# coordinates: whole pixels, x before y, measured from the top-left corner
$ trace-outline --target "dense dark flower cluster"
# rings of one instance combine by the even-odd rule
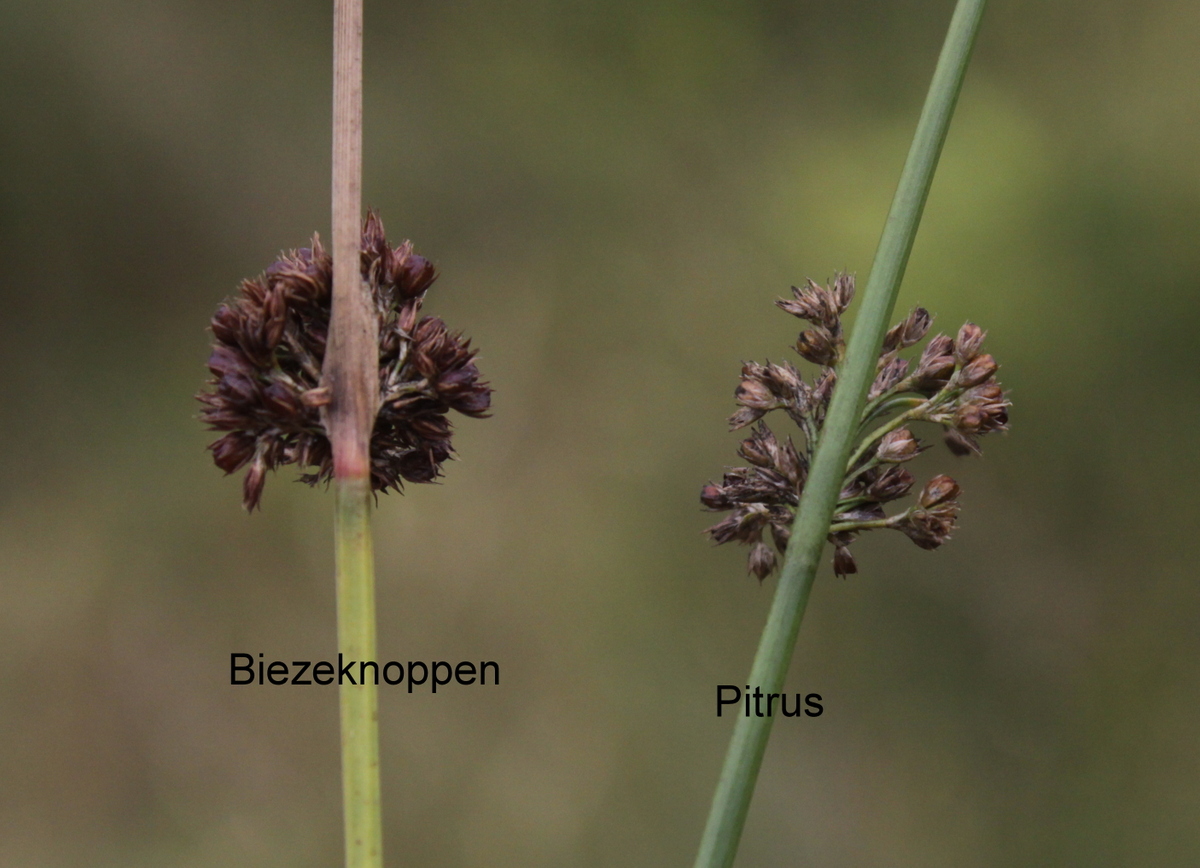
[[[332,259],[314,236],[312,247],[286,252],[258,277],[242,282],[238,297],[219,306],[211,322],[215,343],[208,364],[213,377],[197,398],[205,405],[200,417],[214,430],[229,432],[209,446],[216,465],[229,474],[249,465],[243,485],[243,505],[250,511],[259,504],[267,471],[288,463],[314,469],[300,478],[311,485],[332,477],[332,451],[320,412],[331,397],[320,381],[331,312]],[[480,378],[468,340],[449,330],[439,318],[419,316],[424,295],[437,276],[433,263],[414,253],[409,241],[392,248],[386,241],[380,219],[372,212],[364,224],[360,268],[373,296],[378,319],[380,404],[371,440],[371,470],[373,490],[401,489],[403,482],[431,482],[439,476],[441,463],[452,455],[450,423],[446,417],[451,409],[476,418],[488,414],[491,390]]]
[[[861,531],[884,527],[899,530],[924,549],[935,549],[949,538],[957,519],[959,485],[948,476],[937,476],[921,490],[916,506],[888,518],[883,505],[909,495],[916,480],[903,464],[926,449],[907,427],[910,422],[927,421],[943,426],[946,445],[956,455],[979,454],[979,436],[1007,428],[1009,401],[994,377],[998,364],[982,350],[984,330],[967,322],[954,337],[935,335],[914,363],[899,354],[924,340],[933,319],[925,309],[916,308],[886,334],[859,430],[868,432],[852,454],[828,537],[834,548],[833,570],[841,577],[858,571],[848,547]],[[744,363],[735,398],[740,408],[729,418],[732,430],[755,425],[738,452],[751,466],[728,469],[721,482],[705,485],[700,500],[707,509],[731,513],[705,532],[718,544],[736,540],[750,546],[748,569],[761,580],[771,572],[786,549],[796,509],[845,350],[841,318],[854,296],[853,276],[839,274],[828,288],[810,281],[803,287],[792,287],[792,299],[780,299],[776,305],[813,326],[800,334],[794,349],[819,369],[810,384],[791,363]],[[804,435],[803,451],[788,438],[782,442],[761,419],[774,410],[784,410]]]

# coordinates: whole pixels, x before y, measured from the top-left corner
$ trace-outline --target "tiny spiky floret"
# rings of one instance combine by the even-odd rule
[[[243,504],[248,511],[259,505],[267,471],[288,463],[312,470],[300,478],[311,485],[332,478],[332,452],[322,416],[331,396],[320,380],[331,313],[332,258],[315,235],[311,246],[282,254],[261,276],[243,281],[237,297],[219,306],[211,321],[215,342],[208,364],[212,377],[197,398],[204,406],[200,417],[213,430],[228,432],[209,446],[215,464],[229,474],[249,465],[243,484]],[[426,291],[437,277],[433,264],[415,253],[407,240],[394,248],[387,243],[379,217],[372,211],[364,222],[360,271],[370,289],[378,318],[380,406],[371,438],[371,479],[374,491],[401,490],[403,482],[433,482],[441,473],[441,464],[452,455],[450,409],[476,418],[488,415],[491,389],[480,377],[469,342],[435,317],[419,316]]]
[[[936,476],[921,490],[917,505],[889,517],[883,505],[909,495],[916,480],[903,465],[926,449],[907,427],[912,422],[928,422],[942,426],[947,447],[957,456],[979,454],[979,436],[1007,428],[1010,402],[994,376],[999,365],[981,349],[986,332],[969,322],[952,338],[940,334],[930,339],[920,356],[911,361],[899,354],[924,340],[933,319],[926,309],[917,308],[886,333],[860,427],[865,433],[849,461],[828,539],[834,545],[834,573],[842,578],[859,570],[849,547],[860,533],[877,528],[899,529],[923,549],[935,549],[948,539],[957,521],[959,485],[947,475]],[[783,555],[845,349],[841,318],[854,296],[854,277],[842,274],[826,287],[809,280],[804,287],[792,287],[792,298],[775,302],[781,309],[813,325],[801,333],[794,348],[805,360],[819,367],[809,383],[791,363],[744,363],[735,399],[740,408],[729,419],[732,430],[756,425],[738,451],[750,466],[729,468],[720,483],[709,483],[701,490],[701,503],[710,510],[731,513],[704,532],[718,544],[736,540],[749,546],[748,571],[762,580],[777,566],[778,558],[763,539],[768,532],[776,549]],[[803,433],[804,449],[798,449],[789,437],[782,442],[763,420],[767,414],[781,409]]]

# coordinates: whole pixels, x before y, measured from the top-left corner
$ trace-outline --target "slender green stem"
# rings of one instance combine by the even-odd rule
[[[895,527],[900,524],[908,517],[909,512],[905,512],[888,518],[860,521],[854,521],[832,524],[828,532],[833,533]]]
[[[377,688],[373,680],[355,685],[346,680],[339,687],[342,749],[343,794],[346,868],[382,868]],[[376,659],[376,625],[373,556],[370,523],[370,494],[368,481],[357,477],[338,479],[335,483],[335,533],[338,636],[339,654],[343,661],[372,661]],[[362,674],[358,665],[348,670],[357,677]]]
[[[781,691],[844,476],[875,365],[917,229],[985,4],[985,0],[958,0],[949,30],[885,226],[814,458],[812,469],[801,498],[774,600],[758,648],[748,683],[766,693]],[[728,868],[732,866],[773,722],[773,717],[738,717],[695,863],[696,868]]]
[[[901,407],[914,407],[925,402],[925,398],[911,395],[907,396],[900,394],[902,388],[898,387],[893,393],[887,393],[869,404],[864,410],[862,416],[862,426],[864,427],[875,419],[883,416],[892,411]]]
[[[876,455],[864,462],[864,463],[852,471],[848,471],[847,475],[843,483],[843,490],[856,480],[860,476],[877,466],[881,463]],[[849,466],[853,467],[855,459],[852,459]]]

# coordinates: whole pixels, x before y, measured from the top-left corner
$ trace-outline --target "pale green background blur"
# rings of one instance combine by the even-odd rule
[[[428,308],[474,337],[495,390],[494,419],[462,421],[446,483],[383,499],[376,521],[382,658],[499,660],[502,686],[382,697],[387,863],[392,866],[690,866],[732,722],[714,717],[715,685],[743,682],[773,588],[745,577],[743,549],[709,547],[696,494],[733,459],[737,437],[725,431],[740,359],[784,358],[799,324],[771,306],[791,283],[849,268],[864,280],[952,6],[950,0],[382,2],[367,2],[366,200],[442,269]],[[1200,588],[1196,584],[1200,276],[1200,6],[1192,0],[992,2],[899,302],[929,306],[944,330],[970,318],[984,325],[1014,401],[1011,435],[987,439],[984,460],[955,461],[941,448],[922,458],[921,473],[952,472],[966,489],[960,532],[933,555],[892,534],[857,545],[861,572],[845,582],[820,574],[789,677],[790,689],[823,694],[823,717],[777,721],[738,866],[1191,866],[1200,862]],[[228,653],[241,650],[292,661],[335,654],[329,494],[297,485],[290,469],[269,480],[261,515],[241,512],[238,484],[212,467],[192,396],[205,376],[208,316],[237,283],[328,224],[330,5],[326,2],[7,1],[0,4],[0,856],[3,868],[87,866],[336,866],[342,858],[335,689],[229,687]]]

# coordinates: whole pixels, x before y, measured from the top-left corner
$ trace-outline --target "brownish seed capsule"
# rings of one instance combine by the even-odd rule
[[[759,379],[744,379],[739,385],[735,393],[735,400],[744,407],[760,410],[773,409],[778,403],[767,386]]]
[[[831,365],[837,361],[837,349],[833,337],[827,329],[819,326],[800,333],[795,346],[796,351],[806,360],[815,364],[825,366]]]
[[[868,398],[873,399],[898,386],[904,378],[908,367],[908,361],[900,358],[894,358],[884,364],[879,371],[868,392]]]
[[[834,571],[836,576],[844,579],[849,575],[854,574],[858,572],[856,562],[848,547],[844,546],[836,546],[834,555],[833,564]]]
[[[703,505],[709,509],[714,510],[722,510],[731,508],[732,505],[723,488],[713,483],[709,483],[702,488],[700,499]]]
[[[919,342],[926,334],[932,322],[932,317],[925,308],[916,307],[905,320],[892,327],[885,336],[882,347],[884,352],[891,352],[910,347]]]
[[[893,465],[888,468],[867,487],[866,495],[872,500],[883,503],[898,499],[908,493],[914,482],[914,478],[908,470],[897,465]]]
[[[776,554],[765,543],[758,542],[753,545],[748,558],[748,572],[756,576],[760,582],[766,578],[774,568],[776,563]]]
[[[836,309],[839,314],[844,312],[849,306],[855,294],[855,279],[852,274],[840,273],[835,278],[832,293]]]
[[[980,385],[992,377],[998,369],[998,365],[989,353],[976,356],[959,371],[958,382],[961,387],[968,388]]]
[[[968,322],[961,327],[955,342],[955,357],[959,366],[965,366],[977,357],[980,352],[986,334],[978,325]]]
[[[887,463],[900,463],[914,458],[920,451],[919,442],[906,427],[887,433],[880,441],[876,454],[880,461]]]
[[[921,507],[928,509],[955,499],[960,494],[960,488],[954,479],[944,474],[935,477],[928,482],[920,494],[919,501]]]

